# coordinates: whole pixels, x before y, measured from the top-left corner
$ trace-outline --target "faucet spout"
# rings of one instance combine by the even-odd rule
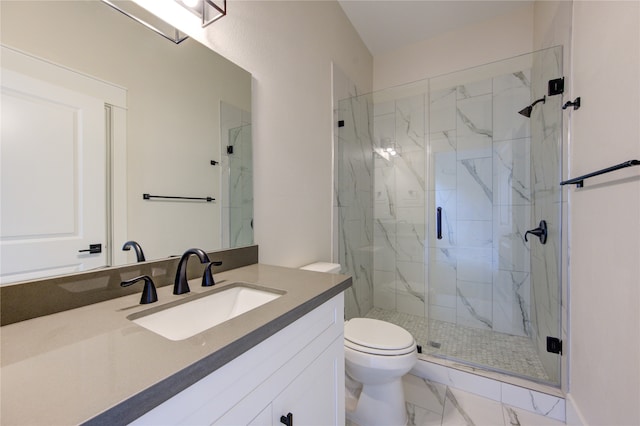
[[[122,250],[125,251],[129,251],[131,247],[132,248],[133,248],[136,254],[137,262],[143,262],[145,261],[145,257],[141,247],[140,244],[135,241],[131,240],[132,241],[128,241],[123,245]]]
[[[184,252],[178,264],[174,285],[173,295],[174,294],[178,295],[190,292],[190,290],[187,279],[187,266],[188,260],[191,255],[196,255],[202,264],[211,262],[210,261],[207,255],[203,250],[196,248],[191,248]]]

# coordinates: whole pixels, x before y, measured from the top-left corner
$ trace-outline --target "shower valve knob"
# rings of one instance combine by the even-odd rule
[[[529,242],[528,241],[527,235],[530,234],[537,236],[542,244],[546,244],[548,231],[547,224],[545,220],[541,220],[539,224],[539,227],[531,230],[526,231],[524,238],[525,242]]]

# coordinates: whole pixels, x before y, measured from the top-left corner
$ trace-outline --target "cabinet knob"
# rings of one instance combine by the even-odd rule
[[[286,416],[281,416],[280,421],[283,424],[287,426],[293,426],[293,415],[290,411]]]

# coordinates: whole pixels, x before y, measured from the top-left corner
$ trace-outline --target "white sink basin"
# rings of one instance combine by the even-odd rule
[[[150,313],[143,312],[126,317],[135,323],[168,339],[176,341],[188,338],[278,298],[285,293],[244,283],[235,283],[227,286],[222,290],[204,294],[182,301],[178,304]]]

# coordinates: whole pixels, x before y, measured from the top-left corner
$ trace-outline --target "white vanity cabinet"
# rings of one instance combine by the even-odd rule
[[[270,380],[248,395],[214,424],[223,426],[230,425],[271,425],[276,426],[289,425],[315,425],[322,426],[344,424],[344,411],[338,401],[338,396],[344,399],[343,393],[337,392],[339,384],[344,389],[343,367],[338,366],[342,357],[336,352],[343,351],[343,341],[336,341],[316,358],[312,363],[305,366],[308,356],[303,355],[300,360],[292,361],[299,365],[283,367],[288,371],[278,371]],[[300,372],[292,381],[288,381],[295,372]],[[289,415],[291,420],[286,420]]]
[[[191,386],[136,420],[131,424],[150,425],[167,424],[264,425],[286,425],[289,412],[295,425],[344,425],[344,357],[343,334],[344,297],[341,293]]]

